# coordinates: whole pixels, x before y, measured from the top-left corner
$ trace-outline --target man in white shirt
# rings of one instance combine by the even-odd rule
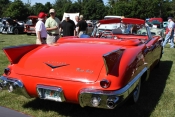
[[[169,44],[171,45],[170,48],[174,48],[174,36],[173,38],[174,32],[174,23],[172,19],[172,17],[168,17],[168,28],[167,26],[168,30],[168,31],[166,35],[165,39],[163,43],[163,47],[166,45],[169,40],[170,40],[171,43]]]
[[[40,12],[38,16],[38,22],[36,24],[35,28],[37,39],[36,40],[36,44],[46,44],[47,33],[46,28],[44,23],[46,19],[47,16],[48,15],[43,12]]]

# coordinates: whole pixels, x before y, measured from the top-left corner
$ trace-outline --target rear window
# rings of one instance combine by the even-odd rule
[[[27,25],[35,25],[37,23],[38,19],[36,18],[31,19],[29,18],[26,22]]]

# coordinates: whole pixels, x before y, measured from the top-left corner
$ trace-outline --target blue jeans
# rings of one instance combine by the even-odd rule
[[[170,40],[171,43],[170,46],[171,44],[170,48],[174,48],[174,35],[173,37],[174,33],[170,34],[168,33],[165,38],[164,42],[163,43],[163,47],[166,45],[169,40]]]

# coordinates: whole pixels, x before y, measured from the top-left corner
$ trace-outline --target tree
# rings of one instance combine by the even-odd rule
[[[0,10],[1,8],[0,13],[0,17],[3,17],[3,13],[8,7],[11,2],[8,0],[0,0]]]
[[[40,13],[38,12],[43,12],[47,13],[48,11],[45,6],[41,3],[34,3],[36,4],[32,6],[32,15],[38,15]],[[31,15],[31,14],[30,13],[30,15]]]
[[[90,0],[86,1],[84,0],[82,4],[83,4],[83,7],[81,13],[82,14],[84,15],[85,19],[91,20],[96,19],[103,19],[106,14],[106,9],[102,0]]]
[[[46,14],[47,13],[48,13],[51,8],[53,8],[53,5],[49,2],[48,1],[45,5]]]
[[[70,7],[71,9],[72,4],[71,0],[55,0],[55,2],[53,6],[53,7],[56,11],[56,14],[59,19],[62,19],[62,17],[65,11],[66,12],[70,12],[71,11]]]
[[[27,19],[25,18],[29,15],[29,11],[28,10],[21,0],[13,0],[15,1],[11,3],[7,9],[3,12],[3,16],[6,17],[10,17],[14,19],[22,20]]]

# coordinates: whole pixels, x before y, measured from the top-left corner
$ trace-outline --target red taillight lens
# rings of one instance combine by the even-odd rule
[[[4,71],[5,76],[6,75],[10,75],[11,71],[10,72],[10,68],[5,68]]]
[[[106,79],[104,79],[100,81],[100,86],[103,88],[108,88],[110,85],[110,81]]]

